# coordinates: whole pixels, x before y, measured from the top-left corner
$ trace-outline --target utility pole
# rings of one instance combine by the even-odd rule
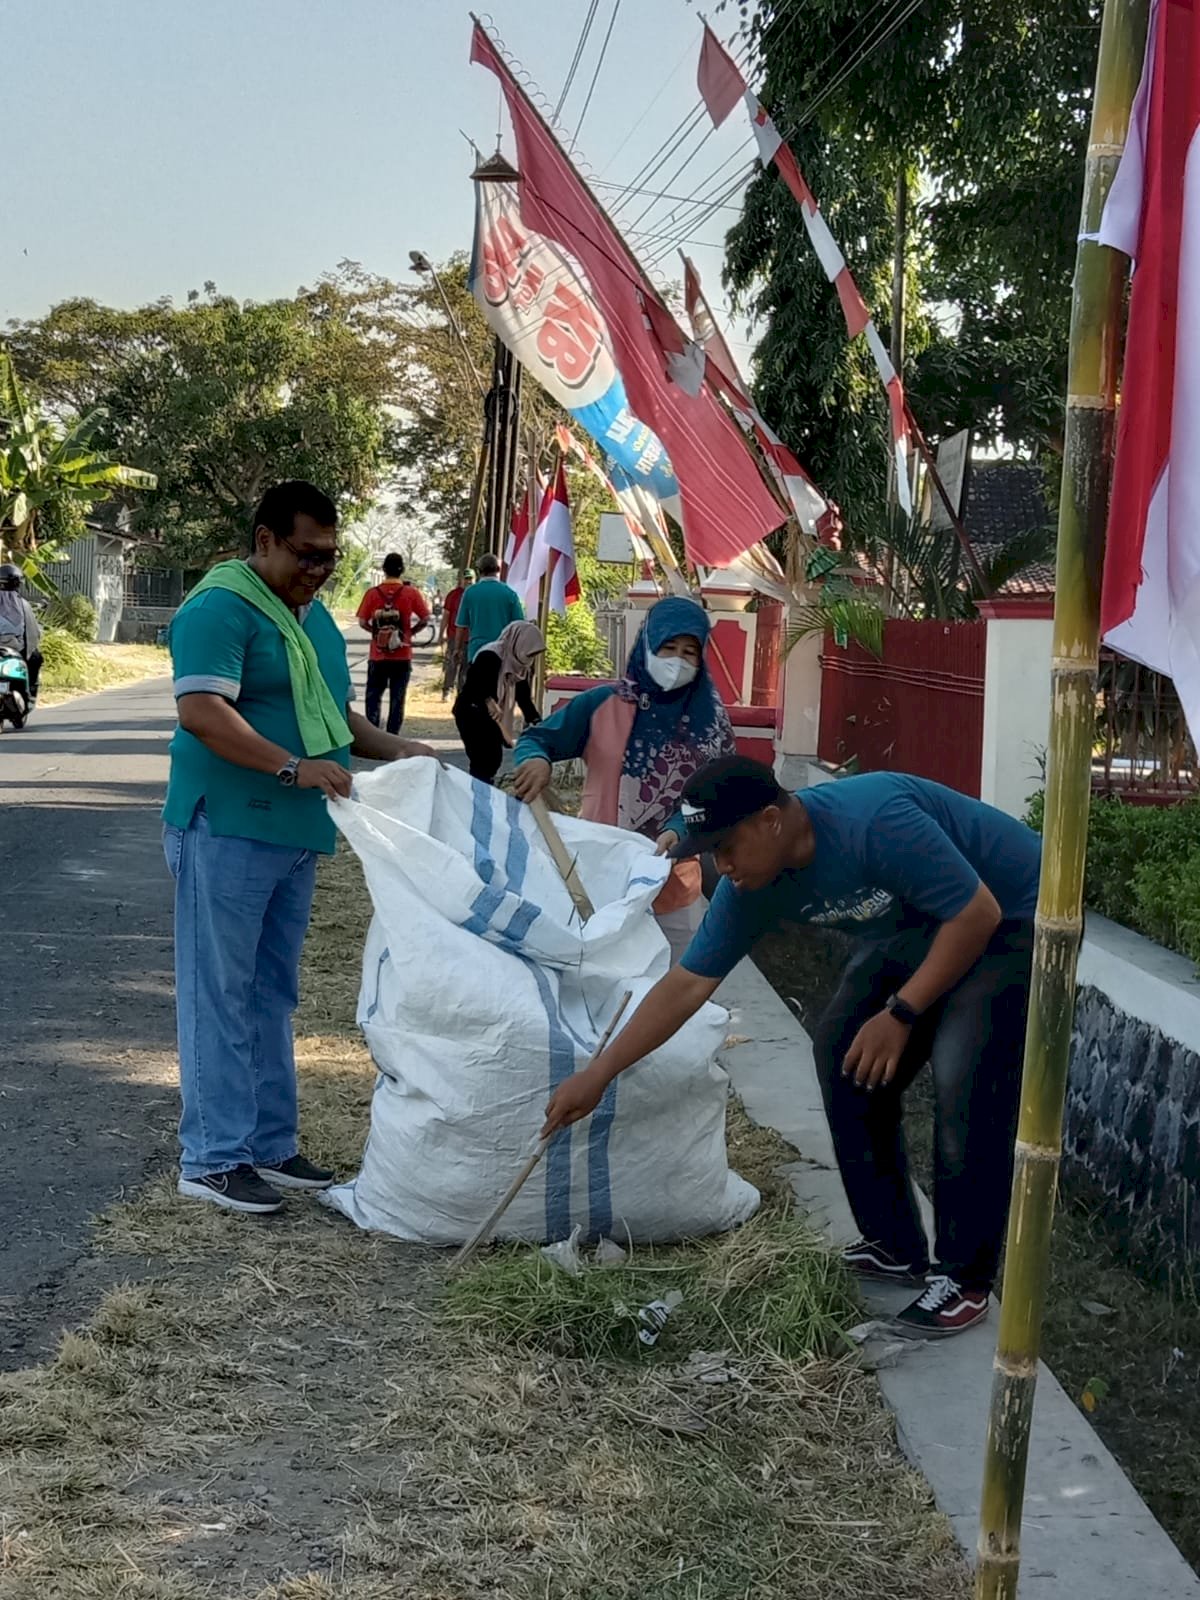
[[[484,521],[484,545],[489,552],[503,559],[516,487],[520,428],[521,369],[510,350],[497,338],[494,345],[492,380],[484,399],[485,426],[491,445],[486,481],[486,511]],[[498,149],[493,156],[478,163],[471,175],[475,183],[517,183],[519,175]]]

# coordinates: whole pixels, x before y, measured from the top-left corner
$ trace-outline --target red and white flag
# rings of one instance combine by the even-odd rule
[[[514,509],[511,520],[509,536],[503,559],[502,579],[507,581],[512,568],[528,538],[531,523],[530,508],[530,490],[527,489]]]
[[[553,486],[543,500],[536,538],[540,551],[534,562],[545,573],[549,574],[549,610],[565,614],[568,605],[577,603],[582,597],[575,561],[575,553],[564,464],[560,458]]]
[[[755,437],[772,474],[792,506],[802,530],[811,537],[818,537],[822,521],[831,511],[830,505],[817,489],[794,454],[767,424],[755,405],[726,340],[718,327],[704,293],[694,263],[684,254],[684,286],[685,306],[695,340],[704,351],[708,365],[744,429]],[[774,559],[762,546],[768,563],[774,564]]]
[[[1099,239],[1134,258],[1121,405],[1102,592],[1101,628],[1106,644],[1173,679],[1194,737],[1200,735],[1200,17],[1196,0],[1152,0],[1145,66],[1134,105],[1127,147],[1105,208]]]
[[[539,519],[540,485],[532,479],[514,513],[505,561],[507,569],[505,580],[521,599],[527,610],[536,613],[540,583],[545,570],[544,551],[539,550],[536,534]]]

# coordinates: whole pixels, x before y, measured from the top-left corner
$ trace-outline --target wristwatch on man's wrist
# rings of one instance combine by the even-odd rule
[[[295,787],[298,781],[298,770],[300,762],[300,758],[292,755],[276,775],[278,782],[285,787]]]
[[[921,1014],[900,998],[898,994],[892,994],[886,1003],[885,1010],[897,1020],[907,1026],[913,1026],[919,1019]]]

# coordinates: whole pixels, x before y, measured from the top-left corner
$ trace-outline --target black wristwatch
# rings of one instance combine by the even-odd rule
[[[298,770],[301,758],[292,756],[276,774],[278,782],[285,787],[295,787],[298,781]]]
[[[897,1020],[909,1027],[913,1026],[919,1019],[921,1014],[901,999],[897,994],[892,994],[886,1003],[885,1010]]]

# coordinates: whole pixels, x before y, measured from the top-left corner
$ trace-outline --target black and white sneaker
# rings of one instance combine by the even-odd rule
[[[296,1155],[272,1167],[261,1166],[256,1169],[259,1177],[279,1189],[286,1189],[316,1191],[327,1189],[334,1183],[335,1175],[332,1171],[318,1167],[301,1155]]]
[[[989,1292],[985,1289],[967,1289],[949,1276],[941,1275],[932,1278],[925,1292],[892,1320],[896,1331],[907,1337],[934,1339],[946,1338],[965,1331],[985,1320],[989,1310]]]
[[[255,1214],[269,1214],[279,1211],[284,1203],[283,1196],[257,1173],[253,1167],[243,1164],[231,1170],[205,1175],[194,1180],[180,1176],[177,1189],[181,1195],[206,1201],[232,1211]]]
[[[924,1285],[928,1270],[918,1264],[901,1262],[877,1245],[861,1239],[842,1250],[842,1263],[857,1276],[875,1281],[911,1286]]]

